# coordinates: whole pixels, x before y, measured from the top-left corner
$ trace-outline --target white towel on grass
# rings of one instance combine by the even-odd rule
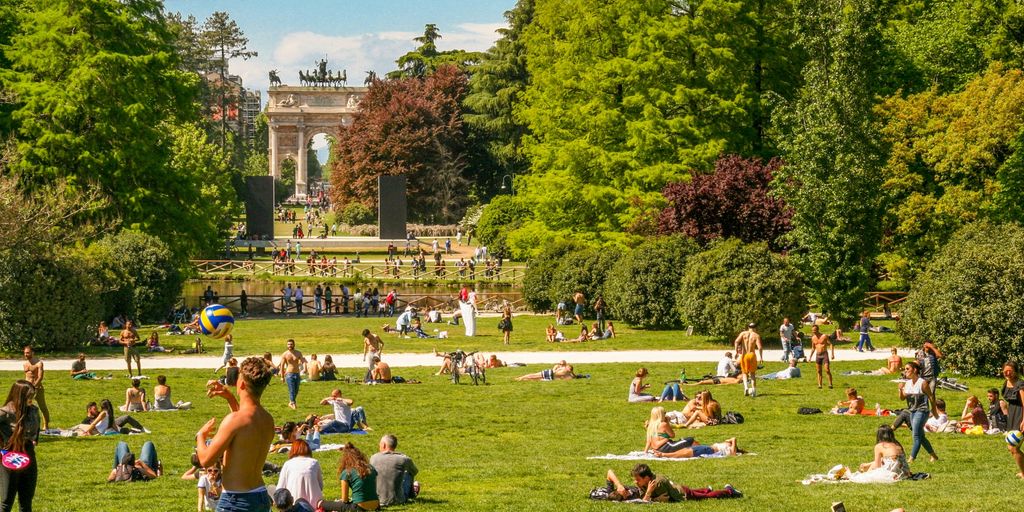
[[[727,455],[715,453],[715,454],[689,458],[677,458],[655,457],[652,453],[641,451],[634,451],[623,455],[609,454],[598,456],[587,457],[588,461],[597,459],[604,460],[626,460],[649,461],[683,461],[706,458],[723,458]],[[743,455],[756,455],[752,453],[740,454]]]

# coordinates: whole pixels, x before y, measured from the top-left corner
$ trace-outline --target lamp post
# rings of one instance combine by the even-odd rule
[[[507,189],[511,195],[514,195],[513,180],[513,176],[508,174],[507,174],[502,177],[500,190],[503,192]],[[508,182],[508,186],[507,188],[505,182],[507,178]]]

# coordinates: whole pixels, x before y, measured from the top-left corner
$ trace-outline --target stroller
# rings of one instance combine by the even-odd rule
[[[467,374],[472,380],[474,385],[486,384],[485,368],[473,357],[478,351],[466,353],[460,349],[448,354],[451,359],[451,380],[453,384],[459,384],[461,374]]]

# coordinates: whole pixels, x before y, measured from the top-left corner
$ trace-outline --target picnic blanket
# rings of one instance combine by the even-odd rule
[[[340,434],[361,435],[366,435],[369,433],[365,430],[359,429],[355,429],[348,432],[337,432],[325,433],[321,432],[321,436],[324,436]]]
[[[715,453],[715,454],[689,458],[673,458],[655,457],[651,452],[637,451],[633,451],[623,455],[611,454],[587,457],[588,460],[624,460],[647,461],[682,461],[706,458],[723,458],[727,455]],[[757,455],[752,453],[746,453],[744,454],[738,454],[744,456]]]
[[[909,480],[914,481],[930,478],[930,474],[926,473],[912,473],[910,477],[905,479],[900,479],[897,474],[884,468],[879,468],[872,470],[861,472],[851,472],[848,467],[840,464],[833,467],[825,474],[811,474],[808,478],[801,481],[804,485],[810,485],[816,483],[851,483],[884,484],[894,483],[903,480]]]

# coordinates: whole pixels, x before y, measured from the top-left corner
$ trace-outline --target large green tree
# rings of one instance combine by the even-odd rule
[[[426,24],[423,35],[413,39],[421,45],[414,50],[400,56],[396,62],[398,69],[387,74],[387,78],[407,78],[411,77],[422,78],[432,73],[442,66],[453,65],[464,71],[468,71],[471,66],[479,61],[481,57],[481,52],[469,52],[459,49],[443,51],[437,50],[436,41],[442,38],[440,31],[435,24]]]
[[[790,241],[795,247],[794,253],[810,287],[811,298],[822,310],[844,324],[854,318],[861,300],[871,281],[873,262],[880,249],[882,201],[880,191],[885,152],[872,111],[876,101],[878,67],[883,47],[881,28],[885,22],[883,0],[799,0],[797,4],[801,45],[807,52],[808,60],[803,73],[805,82],[798,99],[786,108],[782,121],[784,130],[780,144],[786,162],[775,178],[781,193],[794,211]]]
[[[722,152],[764,152],[763,127],[769,114],[767,98],[792,96],[797,52],[773,49],[776,42],[792,38],[774,31],[789,29],[788,1],[777,7],[745,0],[658,1],[639,2],[624,0],[596,3],[580,0],[549,0],[536,3],[533,20],[523,36],[530,81],[515,112],[530,132],[522,141],[533,172],[517,182],[517,193],[526,195],[548,231],[601,240],[625,240],[624,232],[645,233],[652,213],[665,205],[660,191],[667,183],[684,180],[693,172],[707,172]]]
[[[107,200],[104,207],[91,212],[88,220],[122,225],[162,237],[181,255],[196,251],[215,234],[206,218],[211,211],[199,203],[203,196],[198,193],[211,177],[179,172],[171,160],[175,157],[175,126],[196,118],[196,79],[179,68],[172,40],[159,0],[121,2],[114,0],[26,0],[18,16],[18,30],[3,52],[11,67],[0,71],[0,88],[15,96],[13,116],[19,158],[11,168],[25,191],[43,190],[60,181],[79,189],[95,186]]]
[[[208,83],[214,97],[217,101],[214,114],[215,119],[219,120],[220,134],[219,141],[222,148],[228,148],[228,121],[230,109],[236,108],[239,101],[237,85],[230,81],[228,70],[229,60],[234,59],[245,60],[257,56],[257,52],[248,49],[248,39],[227,12],[215,11],[205,20],[199,40],[201,55],[207,55],[210,60],[206,68],[216,72],[216,76]]]

